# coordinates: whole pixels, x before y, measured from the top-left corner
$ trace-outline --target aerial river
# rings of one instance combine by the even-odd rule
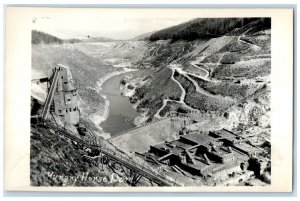
[[[121,95],[120,86],[120,82],[122,78],[128,75],[134,74],[136,72],[129,72],[116,75],[110,78],[103,83],[101,92],[106,96],[109,102],[109,113],[107,119],[100,124],[104,131],[111,134],[112,137],[116,134],[129,129],[135,127],[134,120],[139,115],[133,107],[129,100],[129,98]]]

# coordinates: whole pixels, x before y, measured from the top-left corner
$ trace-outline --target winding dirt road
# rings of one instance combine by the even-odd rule
[[[168,66],[172,71],[171,79],[178,84],[181,89],[182,93],[181,92],[180,100],[178,101],[169,99],[165,99],[163,100],[163,104],[161,108],[155,113],[154,117],[159,118],[161,118],[160,113],[167,104],[169,102],[176,102],[182,104],[182,106],[183,106],[191,110],[192,111],[199,111],[187,105],[184,101],[186,95],[186,91],[185,90],[180,83],[181,82],[179,82],[174,78],[174,74],[176,69],[175,68],[171,68]]]
[[[201,61],[206,57],[203,57],[203,58],[199,60],[191,61],[190,64],[194,67],[200,69],[202,73],[198,74],[187,72],[183,70],[180,64],[173,63],[168,66],[172,71],[172,74],[171,79],[178,84],[182,91],[182,93],[179,101],[172,100],[168,99],[164,99],[162,107],[158,110],[154,116],[157,118],[161,118],[160,114],[159,114],[165,107],[169,101],[177,102],[182,104],[183,106],[188,108],[191,110],[197,110],[193,108],[192,108],[185,103],[184,100],[186,95],[186,91],[185,90],[180,83],[174,77],[174,75],[175,71],[184,76],[190,81],[192,82],[195,87],[197,92],[204,95],[209,97],[231,101],[236,102],[233,98],[228,96],[214,95],[200,87],[199,86],[197,82],[191,77],[188,75],[191,75],[199,78],[205,81],[210,82],[222,82],[219,80],[214,80],[210,79],[210,72],[207,70],[196,65],[200,63],[208,68],[208,67],[205,63],[201,63]],[[238,36],[237,41],[248,44],[249,45],[255,50],[259,50],[260,48],[259,46],[250,43],[240,38],[243,36],[245,36],[245,34],[248,30]],[[219,62],[213,63],[214,65],[218,65],[222,64],[220,63],[226,53],[224,53],[226,52],[222,53],[218,61]],[[183,48],[182,52],[185,49]]]

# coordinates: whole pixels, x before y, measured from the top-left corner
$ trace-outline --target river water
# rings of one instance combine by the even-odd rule
[[[120,86],[120,82],[123,77],[130,75],[135,72],[129,72],[116,75],[110,78],[103,83],[101,92],[106,96],[109,102],[109,113],[107,119],[100,124],[104,131],[105,132],[110,133],[112,137],[116,134],[129,129],[135,127],[134,120],[139,115],[133,107],[129,100],[129,98],[121,95]]]

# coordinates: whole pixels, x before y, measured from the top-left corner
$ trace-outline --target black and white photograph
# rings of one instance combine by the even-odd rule
[[[154,17],[145,19],[122,16],[110,19],[110,15],[103,16],[100,12],[80,19],[66,16],[62,19],[46,17],[32,19],[31,143],[30,170],[31,185],[38,186],[199,186],[233,185],[262,186],[271,184],[270,103],[271,43],[271,18],[202,18],[180,19],[174,17],[158,19]],[[138,24],[149,24],[149,28],[139,29]]]
[[[278,81],[288,78],[290,66],[285,66],[287,74],[278,75],[278,64],[274,63],[273,45],[280,51],[273,37],[279,35],[278,28],[273,26],[278,19],[262,12],[238,10],[234,16],[231,11],[220,13],[198,9],[92,8],[61,9],[57,8],[38,8],[31,13],[27,24],[30,55],[29,63],[30,69],[27,74],[29,91],[27,104],[31,114],[24,120],[30,126],[28,137],[28,184],[31,188],[60,187],[71,189],[78,187],[101,187],[101,190],[126,189],[133,191],[141,189],[148,191],[170,187],[176,191],[179,187],[203,190],[225,189],[268,189],[272,186],[274,177],[277,185],[281,176],[286,178],[283,183],[291,178],[283,174],[291,174],[290,152],[281,149],[292,149],[289,145],[292,135],[287,128],[285,136],[278,137],[278,121],[279,112],[274,96],[281,90],[273,80],[276,75]],[[287,95],[282,94],[282,98],[286,97],[287,113],[290,109],[290,90],[285,90]],[[282,128],[286,128],[289,117],[280,116]],[[282,173],[282,165],[281,159],[287,167]],[[287,86],[288,82],[282,84],[282,89]],[[22,169],[20,164],[15,170]],[[281,60],[286,61],[284,54]]]

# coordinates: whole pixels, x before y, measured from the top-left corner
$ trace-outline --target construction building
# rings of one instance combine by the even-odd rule
[[[41,112],[38,116],[44,120],[51,120],[49,119],[55,120],[55,122],[62,126],[68,126],[77,125],[79,122],[79,115],[80,117],[79,108],[79,99],[77,89],[69,67],[61,64],[58,64],[48,72],[49,76],[44,78],[33,80],[36,84],[47,83],[47,95],[46,100],[42,103],[43,107]]]
[[[223,129],[224,130],[215,131],[204,134],[195,133],[183,135],[177,140],[162,143],[154,146],[150,146],[150,150],[145,153],[139,153],[139,155],[152,160],[153,164],[158,165],[164,165],[171,166],[173,170],[180,173],[203,177],[204,178],[212,178],[215,180],[226,177],[235,172],[242,172],[247,170],[249,166],[249,160],[261,150],[250,143],[245,139],[237,135],[230,131]]]

